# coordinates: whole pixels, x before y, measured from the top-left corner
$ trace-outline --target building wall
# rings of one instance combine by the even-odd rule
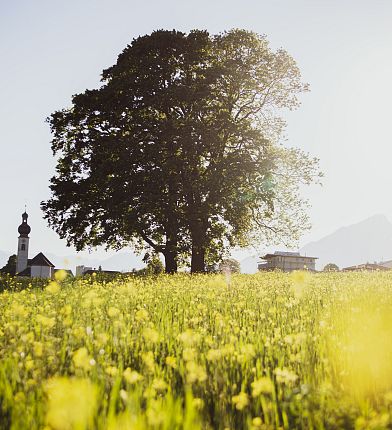
[[[50,278],[52,278],[53,270],[53,268],[52,267],[44,266],[31,266],[31,277]]]
[[[82,276],[86,271],[91,270],[92,270],[92,267],[88,267],[83,265],[78,265],[80,266],[76,266],[76,276]]]
[[[288,272],[295,270],[315,270],[315,259],[310,259],[305,257],[297,256],[293,257],[293,256],[275,256],[268,260],[266,265],[263,265],[263,269],[271,270],[278,269],[283,271]]]
[[[27,237],[19,237],[18,240],[17,262],[17,266],[16,271],[18,273],[26,269],[28,264],[28,258],[29,238]]]

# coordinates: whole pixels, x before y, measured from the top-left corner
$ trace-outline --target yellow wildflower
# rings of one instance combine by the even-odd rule
[[[46,291],[52,294],[55,294],[59,292],[60,290],[60,285],[55,281],[51,281],[46,288]]]
[[[133,371],[129,368],[128,368],[124,370],[123,375],[124,379],[130,384],[135,384],[143,379],[143,376],[138,373],[137,371]]]
[[[236,405],[235,406],[237,410],[241,410],[245,408],[249,403],[249,399],[247,394],[243,392],[241,392],[237,395],[232,397],[232,403]]]
[[[59,270],[57,270],[54,275],[56,281],[61,282],[65,280],[67,276],[67,272],[65,270],[61,269]]]
[[[87,349],[83,347],[74,352],[73,356],[73,360],[74,364],[77,368],[81,368],[86,371],[90,369],[91,367],[91,359],[89,356]]]
[[[166,365],[174,369],[178,368],[177,367],[177,362],[176,358],[171,356],[167,356],[165,360]]]
[[[273,383],[270,378],[266,377],[261,377],[260,379],[256,380],[251,384],[252,390],[252,396],[255,397],[259,396],[261,394],[269,394],[273,392],[274,387]]]
[[[97,407],[97,388],[88,379],[70,379],[61,377],[50,379],[45,385],[48,401],[46,420],[47,424],[54,430],[65,430],[93,428],[93,418],[95,415]]]

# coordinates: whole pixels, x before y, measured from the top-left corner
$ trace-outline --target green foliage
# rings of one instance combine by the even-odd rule
[[[328,272],[335,272],[339,271],[339,267],[337,265],[333,263],[331,263],[327,264],[324,268],[323,271]]]
[[[284,50],[272,51],[265,37],[243,30],[234,30],[213,36],[204,31],[195,30],[188,34],[161,30],[134,40],[119,56],[116,64],[102,73],[102,87],[73,96],[71,108],[53,113],[49,119],[53,136],[52,149],[58,160],[56,174],[51,180],[52,197],[42,204],[46,219],[59,235],[79,250],[89,246],[104,245],[115,249],[131,244],[138,249],[145,249],[164,254],[167,273],[176,272],[178,265],[191,259],[191,272],[198,272],[219,261],[226,250],[234,245],[243,246],[255,241],[295,239],[308,224],[304,202],[299,196],[299,185],[311,183],[318,175],[317,162],[298,150],[286,149],[278,144],[285,123],[276,115],[281,108],[294,109],[299,103],[297,96],[308,88],[301,81],[299,71],[294,61]]]
[[[133,272],[137,275],[142,275],[155,276],[161,274],[165,272],[165,268],[162,262],[157,254],[153,253],[154,254],[147,253],[146,254],[143,259],[144,262],[147,263],[146,267],[142,269]]]
[[[14,253],[14,255],[11,255],[8,260],[6,265],[2,268],[0,269],[0,273],[3,274],[8,274],[12,276],[15,276],[16,272],[17,257]]]
[[[222,261],[219,265],[219,271],[221,272],[236,273],[240,273],[241,271],[241,267],[239,261],[233,258],[227,258]]]

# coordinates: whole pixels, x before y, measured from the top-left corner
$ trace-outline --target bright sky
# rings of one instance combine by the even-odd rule
[[[206,29],[213,33],[233,28],[243,28],[266,34],[274,48],[283,47],[296,59],[306,82],[311,85],[311,92],[303,96],[301,109],[288,115],[287,144],[299,147],[320,158],[325,177],[323,187],[313,187],[306,192],[312,203],[311,216],[314,228],[302,238],[302,244],[319,238],[344,225],[359,221],[376,213],[383,213],[392,219],[392,199],[389,194],[392,177],[392,154],[390,124],[392,92],[392,0],[235,0],[165,0],[70,0],[64,1],[42,0],[1,1],[0,5],[0,222],[0,250],[16,252],[17,228],[26,202],[30,216],[29,221],[32,228],[31,255],[41,250],[63,255],[70,254],[69,250],[46,225],[39,207],[41,201],[49,197],[48,182],[54,171],[54,161],[50,149],[50,134],[45,119],[52,111],[69,106],[71,95],[98,86],[101,71],[115,62],[118,55],[133,38],[160,28],[188,31],[193,28]]]

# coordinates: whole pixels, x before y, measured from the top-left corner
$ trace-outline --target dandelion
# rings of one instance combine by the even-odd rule
[[[276,377],[277,382],[285,384],[292,384],[296,382],[298,378],[298,376],[293,372],[286,368],[277,368],[273,371]]]
[[[109,307],[108,310],[108,315],[110,318],[114,318],[119,316],[120,312],[120,310],[118,308],[114,307]]]
[[[142,354],[142,359],[145,366],[148,371],[152,373],[154,371],[155,365],[154,357],[152,352],[150,351],[147,352]]]
[[[252,419],[252,425],[256,427],[261,427],[263,423],[262,419],[260,417],[256,417]]]
[[[106,374],[107,374],[112,377],[116,376],[118,374],[118,370],[117,367],[113,366],[107,366],[105,370]]]
[[[10,313],[13,317],[18,318],[26,318],[28,315],[28,311],[24,305],[17,303],[13,303],[10,309]]]
[[[143,335],[144,339],[148,342],[155,343],[157,343],[159,339],[159,333],[155,330],[151,328],[145,328],[143,331]]]
[[[91,364],[90,362],[91,358],[88,353],[87,348],[83,347],[74,352],[73,357],[73,362],[75,366],[75,367],[80,368],[86,371],[90,369],[91,368]]]
[[[240,392],[239,394],[232,397],[232,402],[235,406],[237,410],[243,410],[249,403],[249,399],[247,394],[243,392]]]
[[[142,380],[143,380],[143,376],[136,371],[133,371],[129,368],[128,368],[124,370],[123,375],[123,376],[127,383],[131,384],[132,385],[137,383]]]
[[[187,374],[187,381],[191,384],[198,382],[202,383],[203,382],[207,379],[207,375],[204,368],[196,363],[192,361],[188,362],[187,362],[186,366]]]
[[[255,397],[259,396],[261,394],[269,394],[273,392],[274,388],[273,382],[272,382],[270,378],[266,377],[263,377],[258,379],[251,383],[252,391],[252,396]]]
[[[182,333],[178,336],[178,339],[186,346],[192,346],[200,342],[201,338],[200,334],[196,333],[193,329],[188,329]]]
[[[157,391],[162,391],[160,392],[167,390],[168,386],[168,385],[164,380],[159,378],[155,378],[153,381],[152,386],[153,389]]]
[[[97,390],[96,386],[86,379],[53,378],[47,381],[45,385],[45,391],[47,395],[47,407],[46,422],[53,430],[67,430],[87,428],[93,428],[93,418],[96,412],[97,404]]]
[[[67,275],[68,275],[66,271],[62,269],[58,270],[57,270],[54,275],[56,281],[60,282],[64,281],[67,277]]]
[[[174,369],[178,368],[177,367],[177,362],[176,358],[171,356],[167,356],[165,360],[166,365]]]
[[[60,285],[55,281],[51,281],[46,288],[46,291],[52,294],[55,294],[59,292],[60,290]]]
[[[136,312],[135,317],[136,321],[140,322],[144,321],[148,321],[149,317],[149,316],[148,312],[144,309],[141,309]]]
[[[221,350],[217,349],[210,349],[207,353],[206,357],[208,361],[218,361],[222,356],[223,355]]]
[[[36,321],[41,324],[42,327],[50,329],[55,326],[55,318],[50,318],[40,314],[39,313],[36,317]]]

